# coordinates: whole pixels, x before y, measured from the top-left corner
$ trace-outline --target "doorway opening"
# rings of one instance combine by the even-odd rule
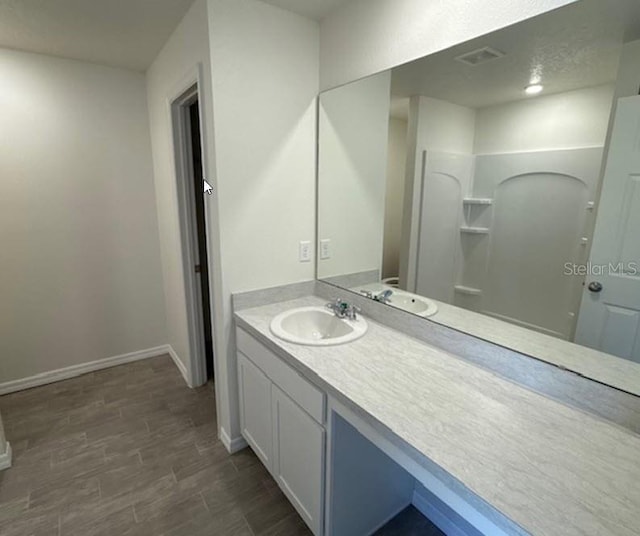
[[[189,105],[189,116],[191,139],[191,159],[193,172],[192,176],[193,182],[195,216],[196,222],[196,237],[198,257],[194,270],[199,275],[201,292],[200,300],[202,309],[204,329],[204,342],[207,379],[211,379],[213,375],[213,340],[210,326],[212,325],[209,280],[209,273],[207,251],[207,240],[204,193],[204,180],[202,160],[202,146],[200,134],[200,120],[199,103],[197,99]]]
[[[183,251],[183,261],[187,307],[187,318],[192,356],[190,361],[192,369],[190,373],[192,386],[201,385],[214,376],[214,345],[212,327],[212,313],[210,289],[210,273],[207,246],[207,216],[204,183],[203,148],[200,114],[201,110],[197,83],[186,91],[172,103],[172,108],[178,189],[178,198]]]

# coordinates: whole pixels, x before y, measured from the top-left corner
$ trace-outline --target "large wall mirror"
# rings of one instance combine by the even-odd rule
[[[318,278],[408,312],[548,362],[625,391],[640,395],[640,80],[640,2],[634,0],[583,1],[396,68],[322,93],[319,101]]]

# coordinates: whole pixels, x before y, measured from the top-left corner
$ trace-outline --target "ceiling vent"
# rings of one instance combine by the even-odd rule
[[[470,66],[475,66],[504,56],[504,53],[489,47],[484,47],[456,57],[455,59]]]

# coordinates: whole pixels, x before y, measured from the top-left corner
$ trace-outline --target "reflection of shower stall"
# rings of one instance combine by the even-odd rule
[[[596,194],[603,148],[576,149],[472,156],[425,151],[416,249],[415,292],[565,339],[572,339],[581,295],[583,278],[569,275],[569,265],[584,263],[592,226],[593,200]]]

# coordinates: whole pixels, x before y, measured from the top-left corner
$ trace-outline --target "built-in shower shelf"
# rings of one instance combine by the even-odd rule
[[[474,296],[478,296],[482,295],[482,290],[477,288],[470,287],[462,285],[458,285],[454,286],[454,291],[460,294],[464,294]]]
[[[489,198],[464,198],[463,200],[463,204],[466,205],[492,205],[493,203],[493,199]]]
[[[479,227],[463,226],[459,229],[462,233],[473,234],[489,234],[489,228],[485,227]]]

